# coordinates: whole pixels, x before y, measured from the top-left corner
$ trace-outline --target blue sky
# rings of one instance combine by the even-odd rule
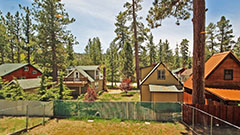
[[[77,38],[79,44],[74,47],[75,52],[83,52],[89,38],[92,38],[98,36],[101,40],[104,52],[105,52],[109,45],[112,40],[114,39],[115,35],[114,31],[115,27],[114,25],[116,16],[119,12],[124,10],[122,6],[125,2],[131,0],[62,0],[63,3],[65,3],[65,7],[70,16],[75,18],[77,20],[72,25],[71,23],[68,27]],[[239,25],[240,19],[240,10],[239,6],[240,4],[240,0],[206,0],[206,7],[209,9],[206,15],[206,24],[209,24],[210,21],[215,23],[224,15],[228,19],[233,26],[234,35],[236,40],[240,35],[240,29]],[[190,50],[192,53],[192,41],[193,37],[192,30],[192,24],[191,19],[186,21],[182,21],[180,26],[175,25],[175,18],[171,18],[164,20],[162,26],[156,29],[150,30],[153,32],[155,45],[159,42],[159,39],[168,39],[170,43],[170,47],[174,50],[176,43],[180,43],[183,38],[187,38],[190,42]],[[13,13],[18,9],[19,11],[18,4],[27,5],[31,5],[31,0],[0,0],[0,10],[5,14],[9,11]],[[152,4],[153,0],[142,0],[145,1],[142,3],[143,9],[140,13],[144,18],[147,16],[148,11]],[[143,22],[147,25],[146,21],[143,18]]]

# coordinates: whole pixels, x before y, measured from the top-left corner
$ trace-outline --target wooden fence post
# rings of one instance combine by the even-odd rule
[[[45,104],[43,104],[43,123],[42,123],[45,127]]]
[[[28,132],[28,119],[29,121],[28,116],[28,105],[26,105],[26,129]]]

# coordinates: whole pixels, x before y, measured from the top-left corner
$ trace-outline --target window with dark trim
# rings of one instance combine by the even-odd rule
[[[233,69],[224,69],[224,80],[233,80]]]
[[[27,66],[25,66],[24,69],[25,72],[28,72],[29,71],[29,67]]]
[[[32,74],[37,74],[37,72],[38,71],[34,70],[33,69]]]
[[[165,80],[165,70],[164,69],[162,70],[158,70],[158,80]]]

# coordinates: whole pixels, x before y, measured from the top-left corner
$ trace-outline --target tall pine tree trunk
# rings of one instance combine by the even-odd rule
[[[133,20],[134,34],[135,51],[135,61],[136,65],[135,63],[136,67],[136,76],[137,86],[139,89],[139,63],[138,50],[138,46],[137,31],[136,21],[135,6],[135,2],[136,1],[132,0],[133,15]]]
[[[205,43],[205,0],[193,0],[193,19],[194,37],[194,41],[193,60],[193,101],[192,99],[193,104],[205,104],[205,100],[204,89],[205,85],[204,74],[204,63]]]

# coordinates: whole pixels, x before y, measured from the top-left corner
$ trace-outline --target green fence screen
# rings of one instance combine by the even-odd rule
[[[84,117],[95,117],[107,119],[112,119],[114,118],[130,120],[148,120],[167,121],[171,121],[180,120],[181,118],[181,105],[178,103],[174,103],[142,102],[85,102],[65,101],[54,101],[54,116],[57,117],[69,117],[73,116],[85,118]]]

